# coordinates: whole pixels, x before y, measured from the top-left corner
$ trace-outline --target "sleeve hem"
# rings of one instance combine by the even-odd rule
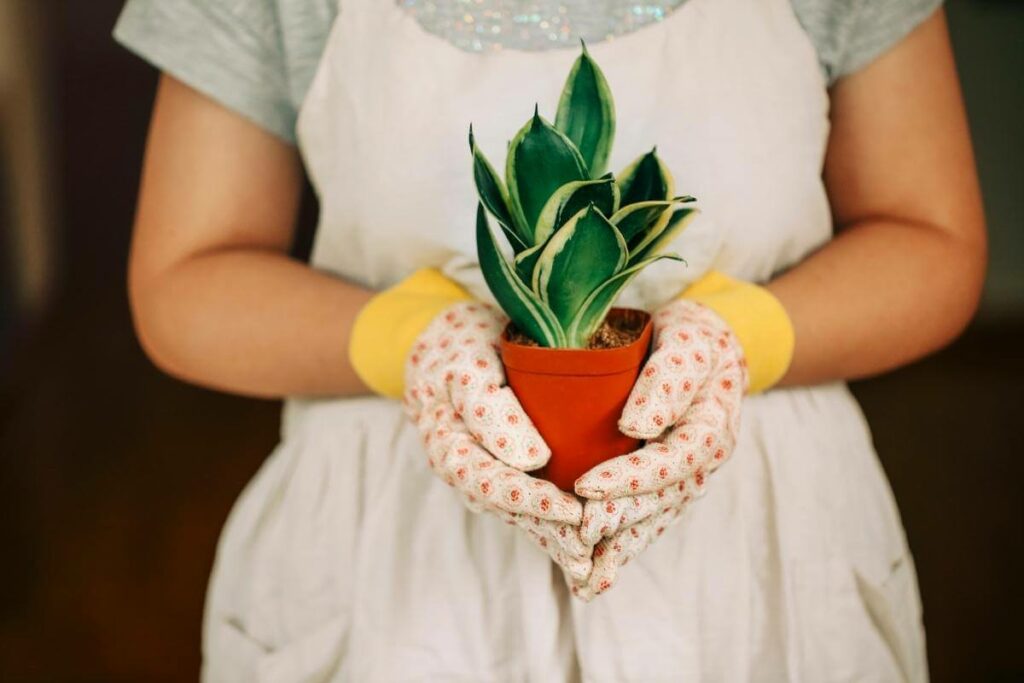
[[[271,96],[264,96],[245,86],[246,80],[259,80],[259,74],[245,74],[239,68],[234,69],[224,60],[208,54],[208,59],[197,61],[195,51],[186,51],[187,44],[178,41],[187,37],[168,30],[168,26],[162,24],[158,33],[145,9],[132,12],[133,8],[146,7],[142,5],[129,4],[114,28],[113,37],[121,45],[162,71],[170,75],[291,145],[296,143],[296,117],[289,104]],[[194,41],[196,36],[187,36]]]
[[[853,50],[838,67],[830,80],[830,85],[834,85],[841,79],[865,68],[895,47],[915,29],[934,14],[943,5],[943,0],[926,0],[916,3],[914,8],[894,21],[883,23],[884,29],[874,34],[871,44],[860,50]]]

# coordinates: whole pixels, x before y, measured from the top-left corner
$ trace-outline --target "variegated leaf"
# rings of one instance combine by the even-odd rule
[[[487,216],[482,204],[478,204],[476,236],[479,262],[486,282],[501,307],[520,330],[543,346],[550,347],[560,347],[565,345],[564,331],[547,305],[537,297],[520,281],[500,251],[488,224]]]
[[[538,218],[534,235],[535,244],[540,244],[546,241],[550,236],[576,213],[592,204],[606,216],[612,215],[618,202],[618,188],[611,176],[596,180],[576,181],[565,184],[554,193],[545,205]]]
[[[593,179],[604,173],[613,142],[615,129],[615,114],[613,98],[607,82],[600,69],[590,56],[584,44],[582,53],[575,63],[567,79],[560,98],[555,125],[570,138],[580,151]]]
[[[534,290],[551,309],[563,327],[570,323],[587,297],[605,281],[625,266],[628,254],[625,242],[617,229],[592,205],[575,215],[553,235],[539,257],[533,276]]]
[[[637,202],[670,200],[674,192],[674,184],[672,175],[657,156],[655,148],[641,156],[620,173],[617,178],[617,182],[620,188],[621,198],[621,206],[626,207]]]
[[[672,254],[656,256],[631,265],[609,278],[590,294],[580,307],[576,315],[565,329],[568,346],[578,348],[584,348],[604,320],[618,295],[642,269],[660,259],[682,260],[679,256]]]
[[[527,236],[522,221],[517,221],[510,206],[507,190],[502,181],[477,145],[474,136],[472,126],[469,128],[469,143],[473,159],[473,173],[479,199],[500,224],[514,251],[518,253],[527,248]]]
[[[512,211],[522,216],[528,233],[528,246],[538,243],[534,236],[537,219],[548,200],[560,187],[569,182],[585,180],[589,177],[586,165],[575,145],[566,136],[545,120],[535,111],[533,118],[520,130],[510,144],[506,164],[506,179]]]
[[[649,233],[646,238],[631,250],[629,258],[630,265],[637,263],[657,254],[668,246],[690,223],[699,213],[699,209],[693,208],[680,208],[668,216],[664,216],[665,225],[662,229]]]

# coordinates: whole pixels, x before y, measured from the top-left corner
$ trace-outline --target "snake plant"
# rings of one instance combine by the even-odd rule
[[[682,230],[697,210],[686,205],[695,198],[675,195],[672,175],[653,150],[642,155],[617,175],[605,172],[615,133],[615,112],[611,93],[605,77],[584,46],[565,83],[553,124],[541,117],[538,108],[509,144],[503,182],[479,148],[470,127],[469,140],[473,161],[473,173],[478,195],[476,238],[480,265],[490,290],[518,329],[544,347],[586,348],[620,292],[645,267],[660,259],[682,260],[677,255],[660,253]],[[515,256],[510,260],[503,254],[490,227],[488,213],[497,221]]]

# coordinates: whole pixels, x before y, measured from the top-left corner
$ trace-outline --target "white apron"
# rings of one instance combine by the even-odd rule
[[[644,554],[624,568],[614,589],[586,605],[571,598],[551,561],[517,530],[486,514],[473,514],[428,470],[418,437],[395,401],[378,398],[287,402],[281,443],[238,501],[222,535],[208,597],[204,633],[204,679],[217,682],[408,681],[922,681],[927,673],[915,575],[895,505],[859,409],[842,383],[812,388],[778,390],[746,400],[736,453],[709,483],[708,492]],[[711,267],[757,282],[799,261],[831,237],[830,214],[820,176],[828,132],[828,98],[814,50],[786,0],[689,0],[663,21],[589,48],[613,88],[619,125],[610,167],[617,171],[654,144],[676,177],[678,191],[699,196],[704,214],[675,247],[691,265],[660,264],[646,272],[628,291],[627,303],[653,308]],[[496,167],[503,164],[505,142],[531,114],[535,100],[549,119],[577,49],[467,53],[425,30],[392,0],[345,0],[299,119],[300,146],[321,201],[322,215],[313,260],[316,266],[373,288],[387,287],[421,266],[439,266],[486,298],[475,262],[473,219],[476,205],[466,136],[469,122]]]

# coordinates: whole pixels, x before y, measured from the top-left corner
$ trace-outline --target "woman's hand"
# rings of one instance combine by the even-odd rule
[[[637,381],[620,421],[620,429],[632,437],[649,440],[643,448],[597,466],[576,481],[576,493],[586,498],[581,533],[584,544],[595,545],[593,571],[587,582],[577,582],[573,592],[586,600],[612,587],[618,568],[640,553],[677,517],[688,502],[703,492],[708,476],[731,455],[738,433],[741,400],[749,380],[741,348],[727,324],[709,308],[686,299],[677,299],[655,314],[654,350]]]
[[[463,495],[468,506],[475,511],[486,510],[526,531],[575,581],[582,581],[590,574],[592,547],[581,542],[578,529],[584,512],[580,501],[549,483],[525,474],[546,464],[551,453],[506,383],[497,348],[498,338],[506,322],[493,308],[478,302],[463,302],[446,309],[432,322],[415,343],[406,366],[405,408],[423,436],[430,468]]]

